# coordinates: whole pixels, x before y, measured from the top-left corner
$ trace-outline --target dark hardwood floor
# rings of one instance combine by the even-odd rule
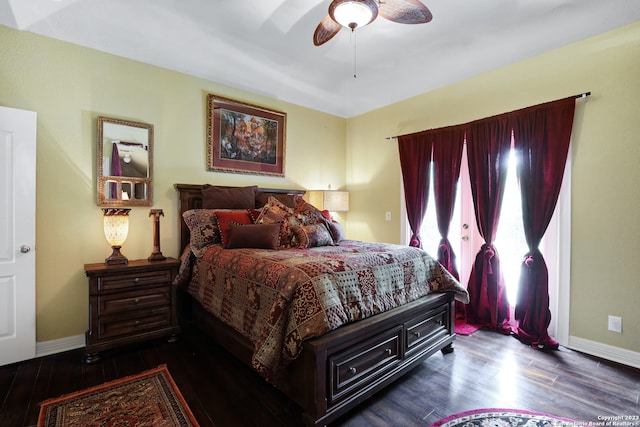
[[[513,338],[488,331],[478,331],[472,337],[459,336],[455,343],[456,352],[446,355],[437,353],[391,386],[336,422],[336,426],[425,426],[453,413],[480,408],[514,408],[548,413],[586,423],[598,423],[599,417],[614,415],[640,415],[640,370],[618,365],[562,348],[558,351],[544,352],[529,348]],[[0,427],[36,426],[40,401],[145,370],[165,363],[201,426],[297,426],[301,424],[298,408],[196,330],[189,330],[174,344],[160,340],[105,354],[101,362],[91,365],[84,365],[82,349],[0,367]]]

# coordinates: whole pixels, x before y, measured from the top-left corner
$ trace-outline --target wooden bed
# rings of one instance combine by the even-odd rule
[[[453,351],[454,331],[454,294],[450,292],[430,294],[410,303],[360,321],[346,325],[317,338],[305,340],[301,354],[287,369],[287,374],[276,382],[275,386],[302,408],[305,425],[319,426],[328,424],[395,380],[437,351],[448,353]],[[181,318],[204,330],[219,344],[250,367],[253,350],[251,342],[204,310],[198,303],[185,292],[181,313]],[[201,185],[174,184],[179,193],[180,254],[190,241],[189,230],[182,218],[182,214],[188,210],[202,207]],[[261,189],[259,191],[273,193],[304,194],[304,191]]]

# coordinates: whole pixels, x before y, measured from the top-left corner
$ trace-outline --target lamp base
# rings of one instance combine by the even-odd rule
[[[128,264],[128,259],[123,255],[120,253],[121,246],[112,246],[113,251],[111,255],[107,258],[105,260],[105,265],[111,265]]]
[[[152,262],[155,261],[159,261],[166,260],[166,257],[160,252],[154,252],[148,257],[148,261]]]

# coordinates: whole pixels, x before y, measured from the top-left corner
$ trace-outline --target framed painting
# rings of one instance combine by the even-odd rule
[[[213,171],[279,176],[284,177],[286,121],[286,114],[261,107],[217,96],[213,94],[208,94],[207,169]]]

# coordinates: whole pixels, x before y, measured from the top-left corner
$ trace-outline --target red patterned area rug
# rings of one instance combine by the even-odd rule
[[[490,409],[478,409],[457,414],[447,417],[432,424],[428,427],[526,427],[567,427],[586,426],[582,423],[568,419],[557,417],[552,415],[521,410],[492,408]]]
[[[101,427],[114,426],[125,427],[192,427],[197,427],[198,424],[171,376],[165,365],[161,365],[156,368],[137,374],[56,398],[48,399],[41,403],[38,427],[78,427],[82,426]]]

